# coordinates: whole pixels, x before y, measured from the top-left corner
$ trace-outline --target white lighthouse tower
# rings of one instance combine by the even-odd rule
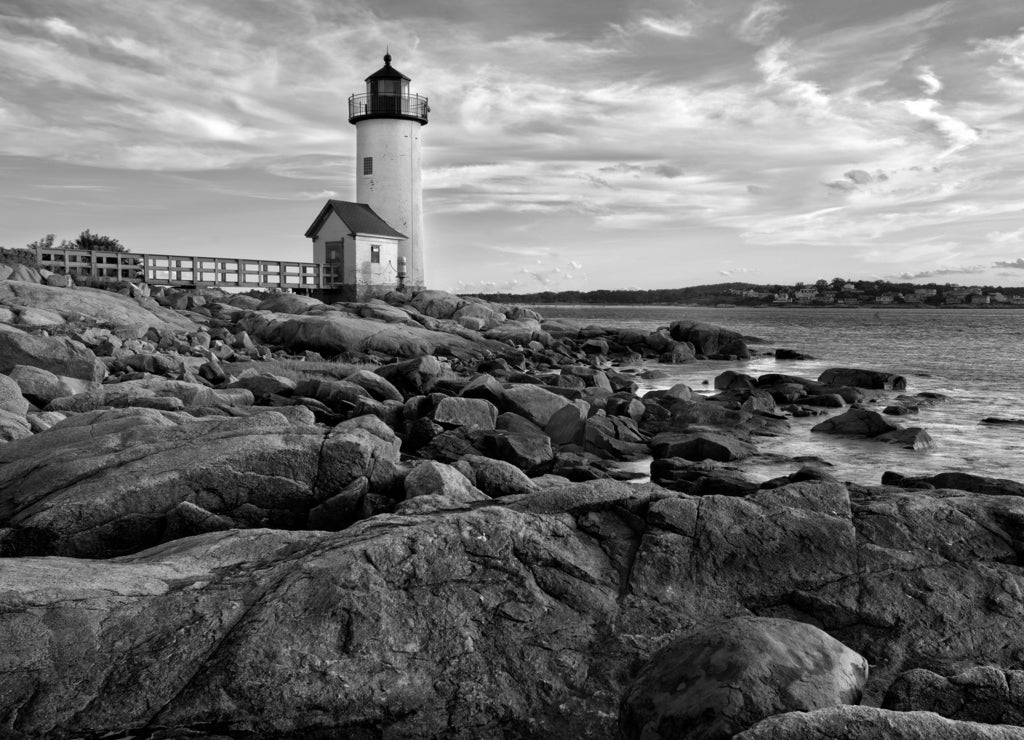
[[[429,108],[427,98],[409,93],[410,79],[391,66],[391,57],[388,52],[384,57],[385,66],[366,78],[366,93],[352,95],[349,100],[349,121],[356,126],[357,135],[356,156],[356,200],[369,206],[392,227],[406,237],[398,242],[398,269],[401,276],[404,267],[405,287],[414,290],[424,288],[425,281],[420,130],[428,121]]]

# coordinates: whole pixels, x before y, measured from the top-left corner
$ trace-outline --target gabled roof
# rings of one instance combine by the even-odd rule
[[[335,213],[349,229],[352,234],[368,234],[406,240],[408,237],[390,226],[366,204],[349,202],[332,199],[328,201],[304,235],[309,238],[314,238],[331,213]]]

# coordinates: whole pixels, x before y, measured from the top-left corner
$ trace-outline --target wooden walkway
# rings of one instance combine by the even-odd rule
[[[332,266],[314,263],[210,257],[193,257],[160,254],[36,248],[37,258],[44,269],[73,276],[88,276],[118,280],[140,281],[153,285],[209,287],[237,287],[324,290],[333,288],[340,284],[340,277]]]

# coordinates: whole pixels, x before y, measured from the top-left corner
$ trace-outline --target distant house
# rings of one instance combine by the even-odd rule
[[[974,293],[972,293],[968,298],[968,302],[972,304],[981,305],[989,304],[991,301],[990,296]]]
[[[790,303],[791,301],[789,294],[785,292],[779,292],[774,295],[773,302],[776,303]]]
[[[398,282],[398,242],[408,237],[389,226],[369,205],[329,199],[304,235],[313,240],[313,261],[333,267],[344,300],[364,300],[396,289]]]

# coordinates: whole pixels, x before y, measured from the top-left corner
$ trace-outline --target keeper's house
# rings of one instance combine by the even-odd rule
[[[335,272],[335,285],[340,284],[340,300],[361,301],[395,290],[398,282],[398,243],[408,238],[390,226],[367,204],[335,200],[329,200],[304,235],[313,240],[313,262],[331,266]]]

